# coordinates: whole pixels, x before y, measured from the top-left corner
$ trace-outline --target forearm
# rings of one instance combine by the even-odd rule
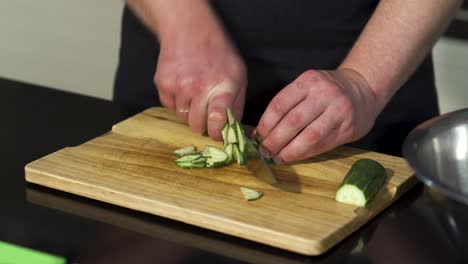
[[[416,69],[450,21],[460,4],[461,0],[441,0],[435,1],[419,0],[382,0],[362,33],[348,55],[339,68],[348,68],[360,73],[367,81],[373,91],[377,101],[377,110],[381,111],[388,101]]]
[[[184,38],[188,36],[187,32],[191,32],[199,34],[206,38],[216,38],[224,34],[222,27],[207,1],[203,0],[191,1],[193,0],[127,0],[127,3],[130,8],[140,19],[158,38],[160,42],[184,41]],[[190,34],[190,38],[193,38],[193,34]]]

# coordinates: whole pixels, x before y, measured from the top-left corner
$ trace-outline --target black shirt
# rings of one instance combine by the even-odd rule
[[[212,0],[211,4],[238,49],[248,68],[248,84],[243,123],[256,125],[265,108],[277,92],[296,78],[303,72],[309,69],[334,69],[342,62],[366,24],[378,4],[377,0],[332,0],[324,1],[302,0]],[[438,114],[438,108],[431,56],[429,55],[410,79],[394,96],[377,120],[373,129],[365,138],[356,143],[357,146],[395,155],[400,155],[401,144],[409,131],[420,123]],[[158,47],[157,38],[150,33],[126,7],[123,14],[120,56],[114,90],[114,100],[124,104],[133,104],[148,107],[159,104],[153,79],[157,65]]]

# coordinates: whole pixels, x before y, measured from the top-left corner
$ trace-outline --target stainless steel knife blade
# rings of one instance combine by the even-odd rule
[[[247,162],[247,167],[257,178],[270,184],[276,184],[277,182],[276,178],[270,167],[250,141],[247,141],[249,152],[249,158]]]

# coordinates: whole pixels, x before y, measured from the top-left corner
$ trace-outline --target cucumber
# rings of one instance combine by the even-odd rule
[[[227,130],[227,134],[226,137],[227,137],[227,141],[224,143],[230,144],[237,143],[238,141],[238,136],[236,130],[235,125],[229,125]]]
[[[191,145],[184,148],[178,149],[174,151],[173,152],[174,155],[179,156],[181,157],[186,155],[195,154],[197,150],[195,146],[193,145]]]
[[[260,199],[263,195],[263,193],[250,188],[244,187],[240,187],[240,189],[243,195],[247,201],[254,201]]]
[[[198,154],[190,154],[183,156],[180,158],[176,160],[176,165],[182,168],[188,169],[197,168],[202,168],[206,167],[206,161],[202,154],[196,153]]]
[[[210,148],[205,147],[203,151],[201,153],[202,157],[206,158],[210,158],[211,157]]]
[[[204,153],[206,153],[207,157],[206,162],[206,166],[216,168],[224,166],[229,164],[229,157],[227,153],[223,150],[212,146],[206,146],[203,152]]]
[[[235,124],[236,129],[240,152],[242,152],[245,157],[247,153],[247,138],[246,138],[244,130],[240,122],[236,121]]]
[[[182,168],[188,169],[197,168],[202,168],[206,167],[206,159],[202,156],[199,154],[197,155],[200,157],[196,158],[195,159],[195,155],[190,156],[192,157],[184,156],[183,159],[177,159],[182,161],[176,161],[176,165]]]
[[[354,163],[351,169],[350,169],[336,193],[335,200],[339,202],[350,204],[362,207],[366,206],[385,183],[387,179],[387,175],[384,167],[377,161],[370,159],[360,159]]]
[[[235,124],[236,120],[231,108],[229,106],[226,110],[227,114],[228,124],[232,126],[233,125]]]
[[[230,163],[232,161],[233,157],[233,144],[227,144],[224,149],[224,150],[228,156],[228,159],[227,163]]]
[[[206,163],[204,159],[203,161],[199,162],[180,162],[176,163],[177,166],[186,169],[200,168],[204,168],[206,167]]]
[[[246,165],[247,161],[246,160],[246,156],[240,151],[239,146],[238,144],[233,144],[233,157],[237,162],[240,165]]]
[[[182,149],[179,149],[173,152],[176,155],[182,157],[176,160],[176,164],[180,167],[185,168],[196,168],[207,167],[216,168],[226,166],[230,164],[234,158],[239,165],[246,165],[249,152],[248,147],[247,140],[242,124],[236,120],[231,108],[229,106],[226,110],[227,114],[227,121],[221,132],[224,144],[224,149],[225,150],[210,146],[206,146],[202,152],[197,152],[196,147],[192,145]]]
[[[202,154],[190,154],[188,155],[183,156],[175,161],[177,162],[175,163],[179,163],[192,162],[200,158],[201,156],[202,158]]]
[[[226,123],[221,131],[222,137],[224,144],[225,148],[226,147],[228,143],[227,140],[228,131],[229,127],[228,123]]]

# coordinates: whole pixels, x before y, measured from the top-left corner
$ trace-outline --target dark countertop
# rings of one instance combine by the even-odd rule
[[[435,209],[434,201],[427,188],[420,183],[365,226],[320,257],[308,257],[162,218],[27,183],[24,179],[24,167],[27,163],[64,147],[78,145],[110,130],[113,124],[143,109],[133,109],[106,101],[17,82],[0,79],[0,107],[2,115],[0,134],[2,141],[0,152],[1,161],[0,180],[0,241],[11,243],[66,257],[69,263],[242,263],[246,262],[265,263],[468,263],[467,254],[462,249],[468,239],[468,233],[455,232],[447,227],[444,214]]]

